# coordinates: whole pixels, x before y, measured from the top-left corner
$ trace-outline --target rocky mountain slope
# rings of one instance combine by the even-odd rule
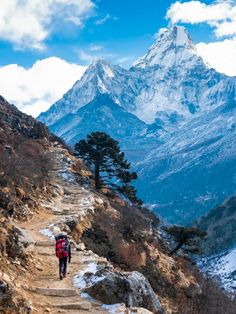
[[[22,182],[15,182],[17,175],[9,172],[1,186],[1,192],[7,186],[9,195],[3,208],[1,202],[0,276],[0,309],[2,313],[59,313],[65,311],[69,313],[105,313],[115,309],[124,313],[207,313],[233,313],[233,302],[212,284],[207,282],[188,258],[181,256],[172,258],[167,255],[170,250],[169,244],[162,238],[159,221],[149,210],[131,207],[114,194],[104,190],[103,193],[97,193],[94,188],[93,177],[83,164],[72,155],[65,146],[50,134],[44,137],[47,128],[17,110],[2,99],[2,112],[8,112],[8,116],[1,120],[1,126],[8,135],[8,142],[13,143],[15,139],[24,141],[30,145],[30,151],[24,149],[23,161],[34,162],[47,154],[49,159],[42,159],[43,163],[37,161],[37,167],[44,170],[46,180],[40,181],[35,169],[28,171],[20,167]],[[70,235],[74,250],[68,278],[62,282],[58,280],[57,267],[58,262],[54,254],[54,227],[60,228]],[[21,158],[21,151],[17,145],[11,144],[11,149],[17,157]],[[17,187],[23,189],[28,198],[23,199],[14,192]],[[42,145],[38,151],[43,154],[30,154],[38,144]],[[13,168],[15,160],[9,159],[9,167]],[[1,150],[6,146],[5,142],[0,142]],[[1,163],[4,174],[7,166]],[[32,134],[38,126],[40,131]],[[88,294],[92,295],[95,299],[88,298]],[[114,302],[125,304],[117,306]],[[12,207],[9,212],[9,201]],[[101,289],[107,293],[101,294]],[[24,183],[29,181],[32,185]]]
[[[236,156],[235,143],[236,108],[234,104],[228,104],[217,108],[208,113],[198,117],[185,125],[163,145],[158,147],[148,154],[145,159],[136,165],[136,169],[139,175],[139,180],[137,186],[140,193],[140,197],[145,201],[151,203],[153,209],[171,222],[188,223],[194,220],[201,215],[204,215],[207,211],[223,201],[228,195],[232,195],[235,191]]]
[[[149,50],[145,56],[141,58],[128,71],[122,68],[100,60],[92,64],[87,70],[82,78],[56,103],[46,112],[41,114],[38,119],[48,125],[55,133],[60,135],[71,144],[83,137],[86,132],[102,130],[121,141],[121,147],[127,154],[130,160],[138,163],[136,167],[140,179],[137,185],[141,196],[147,204],[171,222],[189,223],[223,201],[225,197],[235,193],[235,149],[234,151],[235,130],[236,79],[219,73],[206,64],[199,55],[186,29],[178,26],[160,31],[153,46]],[[106,101],[100,94],[108,94],[113,101]]]

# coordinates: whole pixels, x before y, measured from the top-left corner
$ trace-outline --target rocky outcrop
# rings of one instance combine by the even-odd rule
[[[94,274],[89,273],[85,274],[85,279],[88,287],[84,289],[88,294],[104,303],[109,304],[125,303],[126,307],[141,307],[145,308],[154,313],[159,314],[163,314],[164,312],[157,296],[154,292],[150,284],[146,278],[140,273],[136,271],[130,272],[121,272],[109,270],[104,268],[98,271]]]
[[[49,139],[51,135],[48,129],[44,124],[37,121],[32,117],[25,114],[18,110],[14,105],[10,105],[1,95],[0,98],[0,127],[4,126],[2,125],[8,126],[11,128],[13,133],[19,133],[27,137],[37,139],[41,138],[45,138]]]

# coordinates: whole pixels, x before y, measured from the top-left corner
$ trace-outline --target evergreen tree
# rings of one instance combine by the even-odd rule
[[[137,173],[129,171],[131,166],[131,164],[124,158],[124,153],[120,151],[119,143],[104,132],[92,132],[91,134],[87,135],[87,139],[80,140],[75,146],[75,150],[78,151],[79,158],[83,159],[90,169],[94,172],[95,178],[95,186],[97,190],[100,190],[104,184],[117,191],[129,199],[132,203],[140,205],[142,204],[142,201],[137,198],[136,193],[136,189],[130,184],[133,180],[137,179]]]
[[[203,238],[208,234],[196,228],[190,227],[184,227],[173,225],[173,226],[166,228],[165,229],[166,232],[170,234],[173,238],[177,245],[176,246],[170,253],[171,256],[175,254],[181,248],[185,251],[189,253],[198,254],[200,253],[200,243]]]

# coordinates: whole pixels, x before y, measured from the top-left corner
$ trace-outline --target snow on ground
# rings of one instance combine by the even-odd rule
[[[87,280],[86,282],[85,275],[86,273],[90,273],[95,274],[97,272],[98,268],[98,267],[97,263],[91,262],[93,263],[89,263],[86,268],[85,268],[76,275],[73,279],[73,283],[76,287],[80,289],[84,289],[87,285]]]
[[[43,235],[48,237],[52,240],[56,239],[55,238],[55,236],[52,230],[52,229],[54,226],[54,224],[50,224],[48,227],[40,230],[40,233],[43,234]]]
[[[125,312],[121,311],[121,309],[123,305],[124,304],[114,304],[110,305],[104,304],[103,303],[102,308],[108,311],[108,313],[113,314],[122,314]]]
[[[226,290],[233,293],[236,293],[236,248],[233,249],[225,252],[214,256],[201,259],[198,263],[203,272],[219,281],[220,282],[222,287]]]
[[[103,280],[104,278],[103,276],[99,277],[95,275],[98,270],[98,264],[94,262],[92,262],[88,264],[86,268],[85,268],[81,271],[75,276],[74,275],[73,282],[74,286],[82,290],[89,286],[94,284],[99,281]],[[111,314],[123,314],[123,311],[119,310],[121,309],[123,304],[115,304],[109,305],[104,303],[101,307],[106,310]],[[88,294],[84,292],[82,292],[80,296],[89,300],[93,300],[93,298]],[[88,278],[86,278],[86,273],[93,274],[93,275]]]

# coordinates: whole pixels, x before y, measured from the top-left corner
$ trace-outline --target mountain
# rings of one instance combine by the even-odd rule
[[[147,131],[148,125],[139,119],[134,115],[128,112],[122,107],[113,101],[113,99],[107,94],[100,94],[89,103],[79,109],[74,113],[70,113],[50,126],[51,131],[61,137],[67,142],[73,144],[84,138],[93,131],[104,131],[114,138],[115,138],[122,143],[122,147],[129,156],[133,156],[133,153],[144,156],[145,152],[150,151],[151,140],[147,143],[143,140],[143,136]],[[158,141],[154,138],[152,138],[152,142],[153,146]],[[144,149],[146,145],[148,149]]]
[[[235,151],[232,146],[235,142],[235,124],[236,78],[220,74],[203,61],[199,55],[186,29],[180,26],[159,30],[154,44],[144,56],[135,62],[133,66],[127,70],[100,59],[89,66],[82,78],[57,102],[46,112],[41,114],[38,119],[48,125],[55,133],[60,135],[71,144],[89,132],[101,129],[120,141],[122,149],[126,152],[131,162],[137,162],[136,169],[139,175],[138,187],[141,197],[165,218],[172,222],[189,223],[205,213],[226,197],[235,193]],[[113,101],[104,101],[100,94],[108,94]],[[126,117],[128,122],[124,128]]]
[[[139,179],[137,186],[140,196],[148,203],[152,206],[153,210],[165,217],[169,222],[186,224],[205,214],[210,209],[223,201],[226,197],[235,193],[236,151],[234,148],[236,144],[236,123],[235,119],[236,115],[236,106],[233,104],[219,107],[206,114],[200,116],[186,124],[173,136],[164,144],[155,149],[142,161],[136,164],[135,168],[139,175]]]
[[[38,119],[49,126],[68,113],[73,113],[83,106],[87,104],[100,93],[106,93],[110,94],[114,101],[119,104],[126,110],[134,114],[140,119],[150,124],[156,121],[157,123],[164,122],[168,127],[192,118],[199,114],[207,112],[217,106],[232,101],[235,96],[236,80],[219,73],[209,67],[198,54],[186,29],[180,26],[174,26],[172,28],[161,30],[158,35],[155,43],[144,57],[138,60],[131,69],[125,70],[118,66],[114,66],[104,60],[99,60],[91,65],[84,74],[80,81],[76,82],[72,88],[57,102],[46,112],[41,114]]]
[[[135,73],[131,74],[129,70],[125,70],[119,66],[115,66],[104,60],[98,60],[90,65],[80,80],[76,82],[72,88],[58,101],[53,105],[50,108],[47,112],[41,114],[37,119],[49,126],[56,122],[67,114],[76,112],[80,108],[89,103],[95,98],[101,94],[110,94],[113,100],[118,104],[130,112],[134,110],[135,106],[135,99],[145,84],[142,79],[135,76]]]
[[[180,26],[175,26],[168,29],[162,29],[158,34],[155,43],[144,57],[136,61],[133,68],[131,68],[131,72],[135,72],[137,76],[142,77],[148,86],[143,89],[136,102],[136,106],[135,115],[149,123],[161,121],[168,128],[174,125],[174,132],[176,129],[176,124],[180,125],[189,120],[194,118],[198,115],[208,112],[220,105],[230,102],[235,99],[236,89],[236,79],[228,77],[215,71],[207,65],[199,55],[186,29]]]

